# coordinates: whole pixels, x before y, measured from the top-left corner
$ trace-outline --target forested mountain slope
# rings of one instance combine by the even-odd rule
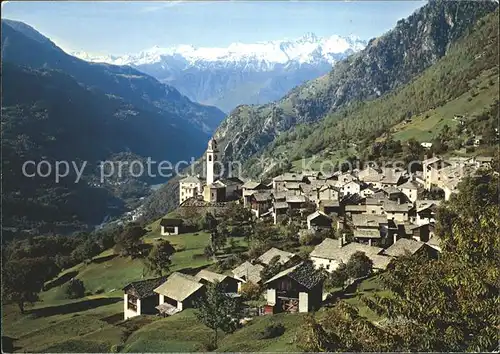
[[[214,136],[224,148],[224,160],[245,160],[264,149],[280,134],[292,128],[298,124],[318,121],[342,107],[346,107],[358,101],[372,100],[407,83],[446,54],[453,42],[468,32],[478,19],[495,10],[497,3],[490,1],[479,2],[471,1],[452,2],[448,1],[431,1],[406,19],[399,21],[395,28],[384,35],[369,42],[367,48],[338,63],[328,75],[309,82],[293,90],[281,100],[267,105],[257,106],[241,106],[234,110],[221,124]]]
[[[34,68],[40,68],[60,70],[73,77],[79,82],[93,89],[117,96],[143,109],[154,110],[165,115],[165,119],[180,126],[199,129],[206,134],[211,134],[223,118],[225,114],[215,107],[205,106],[195,103],[179,93],[175,88],[161,83],[152,77],[128,66],[121,66],[99,63],[89,63],[67,54],[48,39],[26,24],[15,21],[2,20],[2,60]]]
[[[139,198],[149,193],[149,185],[155,181],[145,174],[137,179],[132,177],[126,164],[122,175],[101,181],[98,163],[104,160],[130,162],[134,160],[145,161],[149,156],[154,161],[170,161],[173,165],[180,160],[190,161],[191,157],[202,154],[210,134],[224,115],[220,110],[191,102],[170,86],[159,83],[156,79],[128,67],[88,63],[68,55],[48,39],[27,25],[19,22],[2,20],[2,129],[3,215],[2,226],[15,234],[25,230],[33,233],[64,232],[96,226],[107,216],[120,215],[125,209],[125,204],[133,205]],[[53,173],[44,178],[23,176],[22,168],[26,161],[40,162],[47,161],[39,174],[46,174],[49,163]],[[59,181],[55,181],[55,165],[57,161],[68,161],[72,173]],[[82,179],[75,183],[76,177],[73,162],[80,169],[86,162]],[[158,165],[153,165],[152,175],[159,176]],[[31,164],[26,171],[32,175],[36,168]]]

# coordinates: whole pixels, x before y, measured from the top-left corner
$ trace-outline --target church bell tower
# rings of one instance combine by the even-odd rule
[[[206,176],[206,181],[207,185],[213,184],[214,180],[214,164],[216,160],[217,162],[218,151],[216,139],[211,138],[208,143],[208,147],[206,153],[206,165],[207,169]]]

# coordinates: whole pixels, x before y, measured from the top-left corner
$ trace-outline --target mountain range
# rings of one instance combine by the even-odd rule
[[[190,45],[182,45],[168,48],[154,47],[139,53],[120,56],[94,56],[84,52],[76,52],[72,54],[90,62],[103,62],[120,65],[129,65],[175,87],[193,101],[216,106],[227,112],[242,104],[263,104],[280,98],[293,87],[328,73],[335,63],[366,47],[366,42],[354,36],[342,37],[336,35],[320,38],[310,32],[299,38],[270,41],[250,44],[234,43],[226,47],[194,47]]]
[[[393,29],[380,37],[370,40],[366,48],[337,63],[328,74],[295,88],[279,100],[265,105],[239,106],[221,123],[214,136],[224,149],[224,158],[229,161],[244,161],[263,153],[266,147],[272,143],[279,135],[302,124],[310,124],[321,120],[342,108],[376,99],[408,83],[444,57],[453,43],[472,29],[478,19],[495,10],[499,5],[492,1],[477,2],[469,1],[460,2],[438,1],[431,1],[408,17],[399,21]],[[341,118],[349,121],[349,114]]]

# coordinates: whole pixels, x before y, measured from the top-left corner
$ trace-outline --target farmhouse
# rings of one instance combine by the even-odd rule
[[[199,177],[195,176],[189,176],[179,181],[179,199],[181,204],[186,200],[190,198],[196,197],[197,195],[201,194],[202,190],[203,181]]]
[[[182,219],[166,218],[165,218],[160,221],[161,233],[162,236],[171,235],[177,235],[182,232],[183,221]]]
[[[220,274],[203,269],[194,276],[200,283],[207,285],[213,283],[218,282],[221,287],[223,288],[226,293],[236,293],[238,290],[240,281],[233,277],[226,275]]]
[[[258,219],[263,214],[267,213],[272,206],[272,194],[268,192],[255,192],[250,197],[250,206],[251,210],[256,216]]]
[[[408,254],[412,255],[425,253],[430,256],[435,256],[436,252],[430,247],[425,243],[421,242],[411,239],[401,238],[388,248],[384,252],[384,254],[392,257],[400,257]]]
[[[275,248],[273,247],[257,258],[257,262],[258,262],[264,265],[269,265],[272,259],[277,256],[279,257],[279,263],[285,265],[287,264],[298,257],[295,254]]]
[[[311,262],[304,262],[285,270],[268,280],[265,284],[267,291],[267,300],[266,313],[289,312],[308,312],[321,306],[322,300],[324,277],[323,273],[315,269]]]
[[[415,204],[415,224],[420,225],[430,223],[434,223],[436,215],[437,209],[441,201],[439,200],[417,200]]]
[[[154,289],[166,281],[166,276],[157,278],[133,282],[127,285],[123,288],[124,292],[124,319],[126,319],[144,314],[153,314],[157,312],[155,308],[159,303],[158,295],[154,291]]]
[[[268,188],[262,184],[263,183],[252,181],[247,181],[241,187],[242,191],[244,206],[246,207],[250,202],[250,198],[252,194],[260,190],[263,190]]]
[[[352,217],[352,221],[354,228],[354,238],[357,240],[368,240],[368,244],[371,245],[374,240],[378,240],[387,234],[388,225],[388,221],[385,215],[369,214],[353,214]]]
[[[253,264],[247,261],[232,270],[233,277],[240,279],[244,282],[250,282],[258,285],[261,281],[261,272],[264,268],[264,266],[260,264]],[[241,286],[241,283],[238,283],[239,287]]]
[[[309,230],[331,229],[332,220],[329,216],[324,213],[320,211],[315,211],[315,212],[307,216],[307,226]]]
[[[408,199],[410,201],[413,203],[417,200],[418,196],[419,185],[417,182],[413,181],[410,180],[403,184],[398,186],[402,193],[404,193]]]
[[[341,213],[341,209],[340,204],[338,200],[321,200],[319,203],[319,210],[323,212],[328,215],[333,215],[331,214],[340,215]]]
[[[374,263],[374,268],[381,267],[378,269],[385,269],[390,260],[390,259],[385,260],[386,257],[382,259],[380,255],[383,250],[382,248],[369,246],[364,244],[353,242],[346,244],[343,238],[336,240],[326,238],[321,244],[317,245],[311,253],[310,257],[316,268],[322,268],[329,272],[334,271],[342,263],[347,263],[349,259],[355,252],[360,251],[365,253]]]
[[[194,301],[202,295],[206,287],[196,279],[198,278],[177,272],[173,272],[164,283],[154,289],[154,292],[158,294],[159,300],[158,310],[163,314],[171,315],[181,311],[186,308],[193,307]]]

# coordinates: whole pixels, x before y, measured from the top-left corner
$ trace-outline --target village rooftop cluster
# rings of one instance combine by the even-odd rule
[[[392,259],[407,254],[425,253],[428,257],[437,257],[441,250],[440,241],[434,232],[436,211],[442,199],[429,199],[420,197],[440,189],[446,201],[456,190],[461,179],[480,168],[490,168],[491,158],[446,159],[431,157],[421,162],[423,171],[412,173],[396,168],[375,169],[371,167],[346,173],[338,172],[327,175],[313,171],[304,171],[300,173],[284,173],[267,182],[247,180],[243,181],[237,178],[214,179],[214,162],[219,158],[217,144],[213,138],[209,143],[206,155],[207,176],[205,181],[198,176],[189,176],[179,182],[180,207],[222,208],[229,203],[240,203],[251,210],[255,218],[275,224],[283,223],[293,219],[302,226],[298,233],[317,233],[336,228],[338,239],[326,238],[311,251],[308,262],[298,260],[298,255],[273,247],[259,257],[244,262],[236,267],[228,274],[219,274],[204,269],[193,275],[175,272],[168,277],[137,281],[126,286],[124,298],[124,319],[146,313],[160,313],[164,315],[173,315],[193,305],[203,295],[207,285],[216,282],[222,284],[231,296],[238,297],[243,283],[249,282],[260,285],[265,292],[266,302],[262,313],[269,314],[281,312],[307,312],[318,309],[328,296],[324,291],[325,272],[332,272],[357,252],[362,252],[373,262],[373,271],[384,271]],[[182,234],[185,230],[182,219],[163,218],[160,223],[162,236]],[[262,281],[261,272],[275,258],[285,269],[266,281]]]

